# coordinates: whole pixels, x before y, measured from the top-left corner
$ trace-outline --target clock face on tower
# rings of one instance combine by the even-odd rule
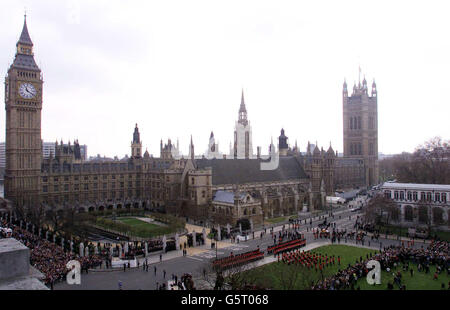
[[[31,99],[36,96],[36,92],[37,94],[35,87],[30,83],[22,83],[19,88],[19,93],[22,98],[27,99]]]

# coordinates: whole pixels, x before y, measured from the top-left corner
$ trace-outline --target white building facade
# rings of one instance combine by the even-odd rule
[[[400,213],[399,222],[408,226],[416,226],[425,225],[438,226],[449,231],[450,227],[449,217],[450,219],[450,185],[432,184],[397,183],[391,183],[387,182],[382,185],[381,190],[384,196],[393,200],[400,207]]]

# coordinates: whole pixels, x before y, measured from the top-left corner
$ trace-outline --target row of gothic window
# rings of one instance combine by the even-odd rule
[[[20,77],[24,77],[35,78],[37,77],[37,74],[35,73],[29,72],[25,72],[19,71],[18,74]]]
[[[350,117],[349,123],[349,127],[351,131],[352,130],[362,129],[362,121],[361,116],[356,117],[356,116],[354,117]],[[374,117],[370,116],[369,119],[369,129],[375,129],[375,124]]]
[[[362,155],[362,143],[350,143],[350,155]]]

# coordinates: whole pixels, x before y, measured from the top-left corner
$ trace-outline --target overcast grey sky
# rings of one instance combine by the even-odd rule
[[[89,155],[123,156],[129,154],[134,126],[138,122],[144,147],[155,156],[159,156],[159,140],[179,139],[182,152],[188,154],[189,135],[193,135],[196,154],[206,151],[210,133],[213,130],[221,152],[228,153],[243,87],[250,122],[252,126],[254,153],[259,145],[266,154],[271,137],[277,138],[283,126],[291,145],[297,140],[302,152],[309,140],[327,148],[330,141],[335,149],[342,153],[342,84],[346,77],[350,90],[357,79],[359,64],[369,83],[375,78],[378,90],[379,151],[387,154],[409,151],[433,136],[450,137],[449,107],[450,63],[450,1],[213,1],[105,1],[38,1],[0,1],[0,66],[5,74],[14,57],[16,44],[23,26],[23,13],[26,6],[28,28],[34,44],[35,58],[44,75],[44,98],[42,118],[42,139],[46,141],[79,139],[80,143],[87,144]],[[5,112],[0,114],[0,129],[4,133]],[[4,103],[3,90],[0,97]]]

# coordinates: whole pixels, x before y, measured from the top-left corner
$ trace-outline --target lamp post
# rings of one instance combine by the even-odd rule
[[[218,237],[216,232],[215,237],[216,245],[215,243],[216,255],[216,261],[218,257],[218,250],[217,252],[218,242]]]

